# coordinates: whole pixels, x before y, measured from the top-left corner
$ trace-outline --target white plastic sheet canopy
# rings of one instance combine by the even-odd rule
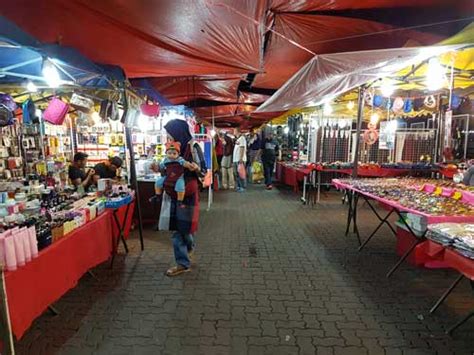
[[[420,63],[432,57],[464,47],[464,44],[426,47],[400,48],[340,53],[315,56],[277,91],[274,95],[258,108],[255,112],[271,112],[286,111],[291,109],[317,106],[329,101],[350,90],[369,82],[391,75],[408,66]]]

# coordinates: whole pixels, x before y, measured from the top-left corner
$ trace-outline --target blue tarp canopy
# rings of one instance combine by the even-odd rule
[[[148,97],[152,100],[159,103],[162,106],[175,106],[158,92],[150,83],[147,79],[131,79],[131,83],[135,91],[143,95]]]
[[[43,62],[48,57],[58,71],[61,79],[67,84],[93,88],[114,88],[112,81],[125,81],[125,75],[119,67],[98,65],[85,57],[75,49],[54,44],[43,45],[33,37],[25,33],[16,25],[0,15],[0,83],[20,83],[28,79],[32,80],[38,84],[45,83],[42,72]]]

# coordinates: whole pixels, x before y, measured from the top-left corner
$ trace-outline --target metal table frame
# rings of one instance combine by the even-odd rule
[[[124,219],[121,224],[117,215],[119,208],[113,209],[113,219],[118,230],[118,235],[114,236],[112,232],[113,252],[111,262],[111,268],[113,267],[114,259],[117,254],[120,241],[121,240],[124,247],[126,253],[128,254],[129,250],[124,234],[131,203],[132,205],[133,201],[127,204]]]
[[[394,206],[386,205],[392,208],[383,218],[369,200],[373,199],[369,196],[356,190],[350,189],[346,189],[346,193],[348,198],[348,212],[345,236],[348,236],[351,224],[353,225],[353,233],[356,234],[359,244],[358,251],[361,251],[375,235],[384,224],[388,226],[394,235],[396,236],[397,234],[394,228],[390,223],[389,218],[394,213],[398,216],[409,233],[415,237],[416,241],[399,259],[395,265],[390,269],[386,275],[387,278],[393,274],[420,243],[425,240],[426,230],[421,235],[414,232],[412,228],[406,222],[401,213],[403,212]],[[366,239],[362,243],[357,222],[357,218],[358,202],[360,197],[362,197],[373,213],[380,222],[371,234]]]
[[[467,278],[464,274],[460,273],[460,274],[454,281],[443,293],[430,310],[430,314],[433,314],[456,287],[463,279],[468,279],[474,292],[474,281]],[[446,330],[445,334],[451,335],[458,328],[468,321],[472,317],[474,317],[474,309],[473,309],[461,319],[456,323]]]

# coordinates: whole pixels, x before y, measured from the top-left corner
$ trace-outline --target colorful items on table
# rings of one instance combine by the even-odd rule
[[[432,192],[423,181],[423,179],[345,179],[339,181],[351,185],[357,190],[382,198],[392,201],[406,208],[415,210],[435,216],[474,216],[474,200],[466,199],[461,200],[452,198],[454,191],[453,189],[449,195],[441,189],[441,193],[437,194],[436,186]]]
[[[460,254],[471,259],[474,259],[474,224],[466,223],[439,223],[430,225],[428,228],[427,238],[446,246],[451,246]]]

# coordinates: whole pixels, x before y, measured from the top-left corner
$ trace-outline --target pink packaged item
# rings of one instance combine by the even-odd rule
[[[57,125],[62,125],[64,121],[69,109],[69,105],[61,100],[57,97],[53,97],[49,103],[48,107],[46,109],[43,114],[44,120],[52,124]]]
[[[18,230],[12,233],[11,239],[12,237],[13,239],[16,258],[17,264],[19,266],[24,266],[25,264],[25,254],[24,245],[22,237],[22,233]]]
[[[27,263],[31,261],[32,260],[32,256],[31,251],[28,229],[25,227],[20,230],[20,231],[25,253],[25,262]]]
[[[15,250],[14,239],[10,232],[7,236],[6,235],[4,240],[5,252],[5,260],[8,272],[9,271],[15,271],[17,268],[17,263]]]
[[[28,228],[28,234],[30,243],[29,243],[31,250],[31,254],[32,258],[36,258],[38,255],[38,249],[36,235],[36,230],[34,225]]]

